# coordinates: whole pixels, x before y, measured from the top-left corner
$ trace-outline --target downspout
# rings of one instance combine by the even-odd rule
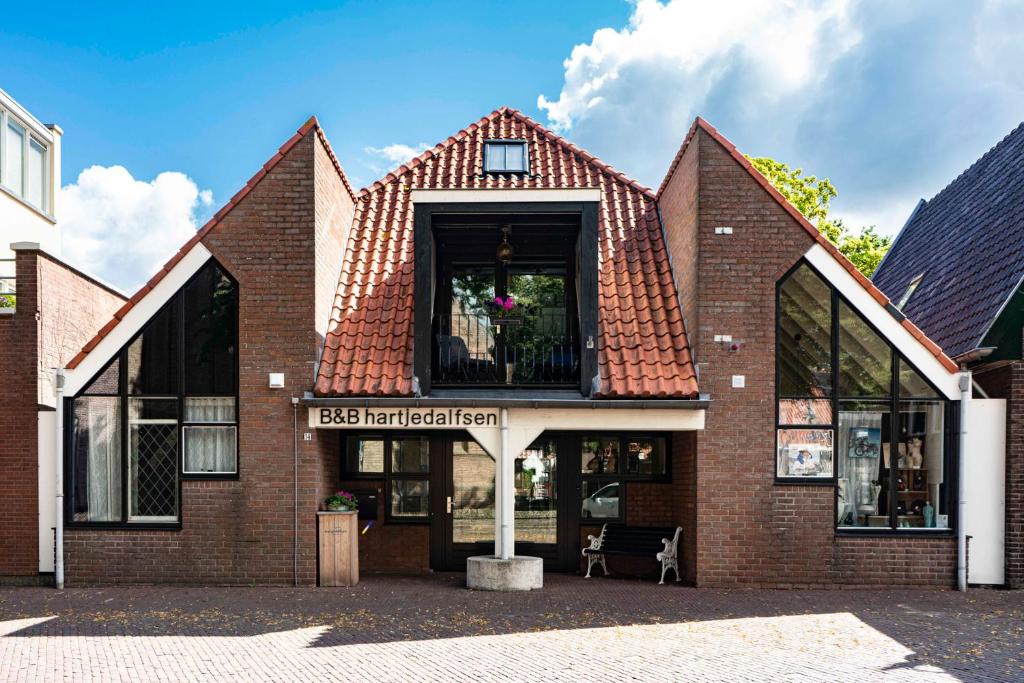
[[[56,420],[55,475],[56,492],[55,501],[56,508],[55,529],[55,562],[54,566],[55,584],[56,589],[64,589],[64,551],[63,547],[64,501],[63,469],[64,465],[64,416],[64,371],[60,368],[56,368],[56,409],[55,416]]]
[[[299,490],[298,483],[298,443],[297,420],[297,411],[299,400],[297,397],[292,397],[293,415],[293,585],[298,587],[298,554],[299,550],[298,529]]]
[[[965,498],[966,487],[965,483],[967,440],[968,433],[967,422],[972,384],[971,371],[964,365],[959,379],[960,397],[960,424],[958,448],[958,504],[957,527],[957,586],[959,591],[967,591],[967,545],[966,520],[967,502]]]

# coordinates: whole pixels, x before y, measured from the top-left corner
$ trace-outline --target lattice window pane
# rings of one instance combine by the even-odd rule
[[[177,424],[132,424],[131,429],[131,520],[177,518],[178,511],[177,458]]]

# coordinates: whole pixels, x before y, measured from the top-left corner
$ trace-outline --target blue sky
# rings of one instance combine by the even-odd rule
[[[737,0],[717,3],[596,0],[548,2],[397,2],[309,3],[178,3],[171,12],[152,3],[52,4],[46,22],[22,4],[8,7],[0,31],[0,86],[40,118],[64,127],[63,175],[68,200],[62,203],[66,256],[130,289],[191,229],[223,204],[310,114],[318,115],[344,167],[357,185],[371,182],[404,154],[437,141],[502,104],[515,106],[647,184],[656,186],[694,115],[702,114],[749,154],[768,155],[831,178],[841,191],[834,210],[852,224],[877,223],[883,232],[895,232],[919,197],[932,195],[1024,118],[1023,3],[914,1],[890,3]],[[149,236],[142,245],[126,235]]]

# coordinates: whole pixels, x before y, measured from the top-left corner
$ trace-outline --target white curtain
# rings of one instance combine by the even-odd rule
[[[236,448],[237,430],[233,424],[216,424],[220,423],[233,423],[235,419],[235,406],[233,398],[215,397],[217,398],[187,398],[185,405],[185,418],[186,422],[210,423],[201,425],[190,425],[185,427],[185,472],[195,472],[232,473],[236,471]]]
[[[121,475],[122,471],[120,425],[120,402],[118,398],[100,397],[78,399],[85,402],[84,424],[79,424],[79,437],[84,443],[86,463],[85,474],[86,480],[87,510],[85,514],[86,521],[119,521],[121,517]]]
[[[883,453],[870,457],[849,457],[850,433],[855,428],[877,429],[883,443],[882,450],[888,449],[887,435],[881,432],[883,412],[862,412],[840,411],[837,445],[839,468],[839,483],[840,489],[839,514],[841,526],[851,525],[846,515],[852,517],[852,526],[867,525],[866,515],[879,513],[876,506],[872,511],[868,508],[875,506],[874,486],[879,476],[879,459]],[[865,515],[864,519],[858,519],[858,515]]]

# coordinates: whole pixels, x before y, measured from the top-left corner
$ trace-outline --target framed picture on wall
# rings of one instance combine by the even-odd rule
[[[847,458],[878,458],[882,451],[881,434],[881,429],[873,427],[851,427],[849,431],[849,436],[847,448]]]
[[[777,470],[776,474],[777,478],[816,479],[830,479],[833,475],[833,450],[834,434],[831,429],[778,429],[777,434]]]

